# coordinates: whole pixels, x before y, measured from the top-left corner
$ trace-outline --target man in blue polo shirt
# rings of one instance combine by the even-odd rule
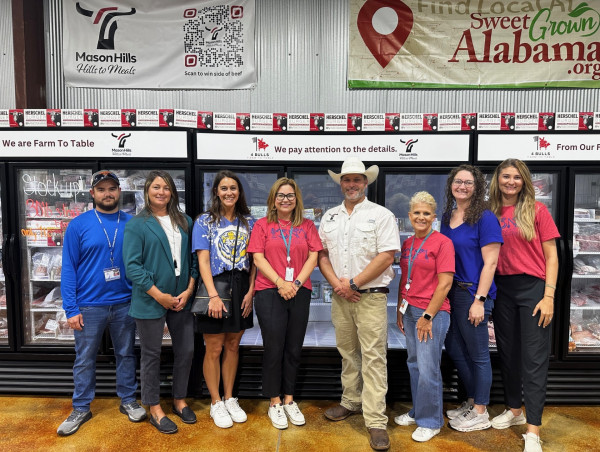
[[[95,394],[96,356],[104,331],[108,325],[116,359],[117,394],[121,399],[120,412],[127,415],[133,423],[146,419],[146,412],[136,401],[136,359],[134,354],[135,322],[128,314],[131,296],[131,283],[126,279],[122,255],[122,244],[125,225],[132,216],[119,210],[118,205],[121,191],[118,177],[110,171],[99,171],[92,176],[90,193],[95,203],[95,209],[86,212],[73,219],[65,232],[62,262],[61,291],[64,309],[69,325],[74,331],[76,356],[73,368],[74,385],[73,411],[57,430],[58,435],[65,436],[75,433],[83,423],[91,418],[90,404]]]

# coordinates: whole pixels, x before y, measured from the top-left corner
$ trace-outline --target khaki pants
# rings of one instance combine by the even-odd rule
[[[366,428],[386,428],[388,418],[385,414],[386,406],[385,399],[388,387],[387,376],[387,295],[382,293],[362,294],[359,303],[348,302],[334,293],[332,301],[332,321],[335,328],[337,347],[342,357],[342,371],[341,378],[343,390],[341,405],[350,410],[358,410],[362,407]]]

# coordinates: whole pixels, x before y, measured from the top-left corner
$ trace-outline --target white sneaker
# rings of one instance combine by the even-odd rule
[[[418,442],[424,442],[428,441],[440,432],[440,429],[433,429],[421,427],[417,427],[417,428],[412,435],[412,439]]]
[[[507,409],[501,414],[493,418],[491,422],[493,428],[498,429],[505,429],[515,425],[521,425],[527,423],[522,411],[518,416],[514,415],[510,409]]]
[[[459,416],[465,412],[469,410],[471,405],[466,401],[463,401],[461,405],[455,409],[447,410],[446,413],[447,417],[451,420]]]
[[[529,432],[523,435],[523,438],[525,442],[524,452],[542,452],[541,441],[539,437],[533,433]]]
[[[454,419],[450,420],[449,425],[454,429],[463,432],[467,432],[486,429],[491,427],[491,423],[489,420],[489,415],[486,408],[484,414],[479,414],[473,406],[470,409]]]
[[[409,413],[405,413],[394,418],[394,422],[398,425],[405,426],[416,424],[416,420],[409,415]]]
[[[239,406],[238,399],[232,397],[224,401],[224,405],[232,420],[237,423],[242,423],[247,421],[247,416],[243,409]]]
[[[283,405],[283,408],[290,421],[293,425],[300,426],[305,424],[305,417],[301,412],[296,402],[292,401],[291,403]]]
[[[223,401],[218,401],[214,404],[211,404],[210,410],[210,414],[211,418],[213,418],[215,425],[221,428],[228,428],[233,426],[233,422],[231,417],[228,412]]]
[[[278,429],[284,429],[288,428],[287,418],[284,411],[282,404],[278,404],[269,407],[268,411],[268,415],[271,421],[273,426]]]

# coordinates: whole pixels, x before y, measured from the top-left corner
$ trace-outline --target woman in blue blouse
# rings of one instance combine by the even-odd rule
[[[486,429],[491,426],[487,409],[492,379],[492,374],[489,351],[489,336],[487,324],[496,294],[496,289],[493,279],[501,245],[503,241],[500,225],[495,215],[487,208],[485,179],[480,170],[470,165],[461,165],[450,172],[446,185],[446,204],[442,219],[441,232],[452,240],[455,249],[456,267],[453,285],[449,295],[451,310],[451,323],[445,342],[445,346],[457,369],[459,377],[466,391],[467,399],[459,408],[447,411],[450,427],[463,432]]]
[[[197,252],[202,280],[210,297],[208,317],[197,317],[197,331],[203,334],[206,349],[203,364],[204,377],[212,399],[210,414],[217,426],[221,428],[231,427],[234,422],[241,423],[247,421],[247,416],[232,393],[238,365],[239,345],[245,330],[253,327],[253,317],[252,313],[255,269],[247,252],[247,247],[254,220],[250,217],[242,184],[236,174],[225,169],[216,174],[211,191],[211,201],[207,211],[198,217],[193,227],[192,240],[192,250]],[[214,278],[218,276],[221,278],[232,279],[232,304],[228,313],[215,287]],[[222,399],[219,390],[221,376],[223,380],[224,398]],[[221,352],[223,356],[221,365]]]

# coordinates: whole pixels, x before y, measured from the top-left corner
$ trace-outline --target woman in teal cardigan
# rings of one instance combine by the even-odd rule
[[[132,295],[130,315],[135,318],[141,346],[141,368],[140,372],[142,403],[150,407],[150,423],[162,433],[177,433],[177,425],[166,416],[160,405],[160,357],[165,321],[171,334],[174,357],[173,378],[173,411],[184,423],[196,423],[196,417],[185,401],[194,348],[193,316],[190,311],[191,302],[193,298],[195,281],[198,276],[198,263],[196,255],[191,252],[192,219],[179,210],[179,200],[172,177],[165,171],[156,170],[150,172],[144,186],[145,207],[136,217],[129,221],[125,229],[123,251],[127,278],[132,281]]]

